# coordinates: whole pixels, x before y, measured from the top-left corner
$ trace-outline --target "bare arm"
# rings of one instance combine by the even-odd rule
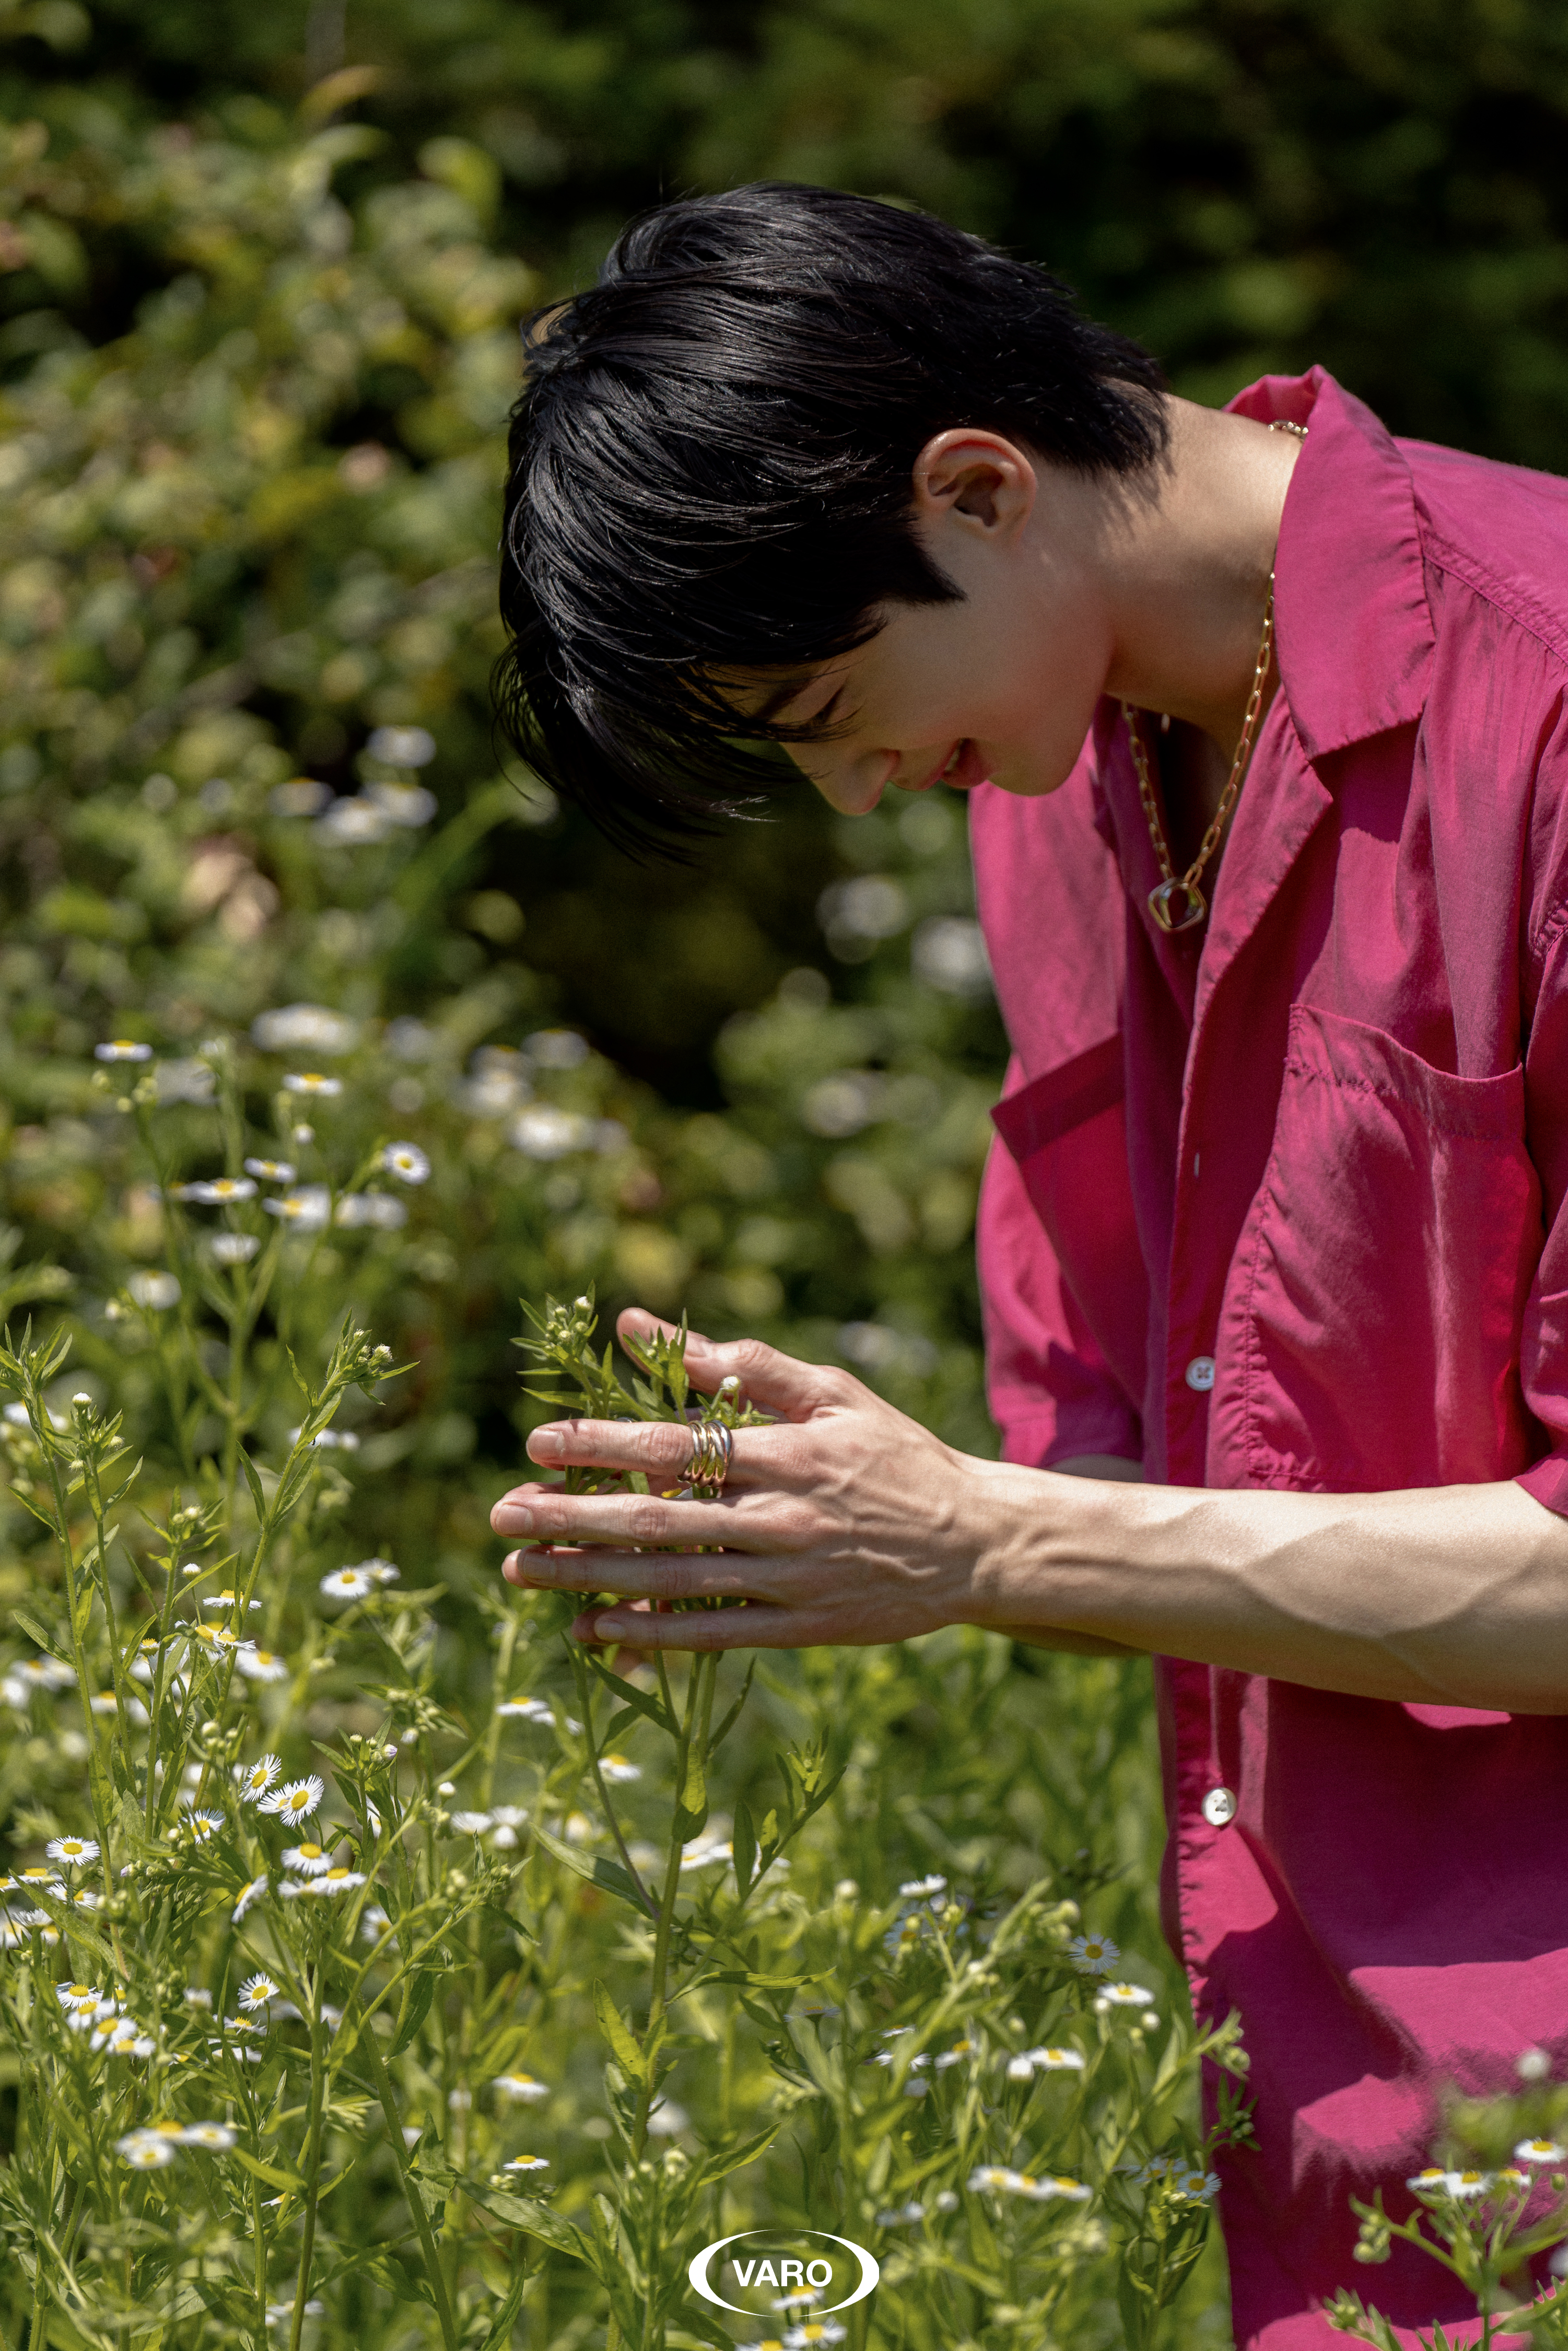
[[[527,1550],[506,1564],[517,1583],[664,1599],[746,1597],[747,1610],[648,1614],[602,1602],[578,1619],[580,1637],[685,1648],[890,1642],[963,1621],[1049,1646],[1094,1644],[1092,1653],[1159,1652],[1361,1696],[1539,1713],[1568,1713],[1568,1526],[1511,1482],[1359,1496],[1173,1489],[979,1461],[954,1451],[843,1373],[800,1364],[752,1343],[720,1347],[693,1339],[687,1361],[704,1388],[733,1371],[778,1423],[740,1433],[726,1495],[716,1505],[630,1495],[570,1497],[538,1484],[516,1489],[492,1513],[497,1532],[540,1544],[592,1544],[592,1552]],[[537,1431],[528,1445],[535,1460],[676,1472],[689,1458],[690,1437],[679,1427],[582,1423]],[[725,1552],[671,1555],[630,1546],[713,1543],[717,1523]]]
[[[1108,1640],[1092,1634],[1023,1624],[991,1628],[1023,1644],[1081,1656],[1124,1657],[1141,1654],[1124,1642]],[[1100,1479],[1123,1483],[1142,1483],[1142,1465],[1119,1456],[1089,1454],[1061,1460],[1052,1466],[1057,1475]]]

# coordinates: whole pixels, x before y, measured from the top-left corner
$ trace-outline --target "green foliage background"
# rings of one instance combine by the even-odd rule
[[[520,310],[585,281],[623,217],[664,193],[770,174],[819,180],[927,205],[1059,267],[1094,311],[1150,342],[1179,391],[1218,401],[1260,371],[1323,361],[1400,429],[1554,469],[1568,441],[1568,253],[1563,166],[1568,18],[1532,0],[795,0],[772,7],[671,0],[357,0],[5,1],[0,7],[0,1084],[12,1251],[68,1267],[84,1331],[120,1256],[160,1262],[166,1235],[89,1091],[93,1042],[123,1033],[174,1054],[291,1000],[334,1007],[360,1024],[355,1119],[420,1141],[439,1162],[428,1207],[365,1256],[361,1311],[418,1372],[368,1439],[355,1510],[365,1548],[421,1545],[455,1590],[491,1573],[484,1506],[519,1451],[514,1300],[595,1281],[609,1306],[632,1298],[856,1365],[960,1443],[986,1449],[969,1222],[1004,1042],[989,998],[965,976],[968,875],[956,803],[838,823],[802,789],[685,870],[643,873],[497,762],[487,712],[497,495]],[[333,844],[275,794],[301,774],[350,796],[397,777],[365,747],[388,724],[429,728],[434,820],[356,847]],[[504,1049],[567,1028],[591,1044],[577,1068],[525,1063],[537,1097],[614,1139],[544,1162],[516,1145]],[[1110,1834],[1151,1937],[1156,1805],[1146,1720]],[[1020,1657],[1011,1688],[1028,1702],[1080,1668]]]

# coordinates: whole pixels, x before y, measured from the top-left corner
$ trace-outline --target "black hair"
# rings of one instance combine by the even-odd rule
[[[925,556],[913,527],[912,466],[930,436],[955,425],[997,430],[1082,473],[1128,473],[1151,464],[1166,442],[1159,367],[1138,345],[1082,318],[1061,281],[943,222],[894,205],[800,184],[760,183],[661,206],[631,224],[612,246],[597,286],[526,323],[527,385],[512,416],[502,550],[501,611],[509,639],[494,680],[500,727],[537,772],[626,847],[646,851],[755,808],[778,778],[777,745],[810,730],[739,720],[715,673],[809,670],[870,640],[890,604],[953,601],[961,592]]]

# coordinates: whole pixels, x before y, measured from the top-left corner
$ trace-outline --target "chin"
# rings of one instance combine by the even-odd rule
[[[1028,798],[1047,796],[1058,789],[1067,779],[1076,763],[1075,759],[1058,771],[1033,760],[998,760],[983,779],[1012,796]]]

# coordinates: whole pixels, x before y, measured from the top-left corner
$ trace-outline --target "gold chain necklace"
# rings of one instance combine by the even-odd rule
[[[1194,928],[1205,920],[1209,907],[1198,883],[1223,834],[1244,780],[1272,656],[1274,631],[1274,571],[1270,571],[1260,641],[1251,688],[1231,768],[1213,818],[1186,872],[1178,877],[1174,871],[1135,711],[1129,704],[1123,704],[1144,812],[1162,878],[1146,901],[1155,922],[1169,935]],[[1307,427],[1278,420],[1270,427],[1306,440]]]

